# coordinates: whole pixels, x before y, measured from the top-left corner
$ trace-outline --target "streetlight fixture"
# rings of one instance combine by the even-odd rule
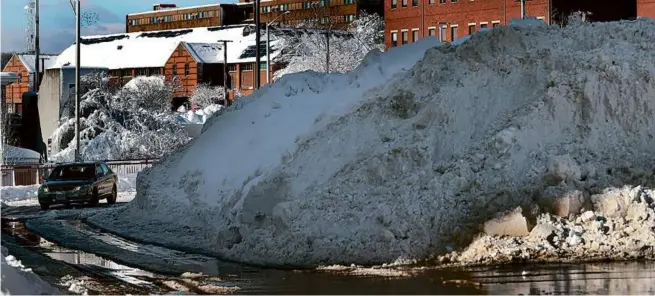
[[[270,22],[266,24],[266,39],[267,37],[266,46],[266,63],[267,67],[266,69],[267,81],[266,79],[267,84],[270,84],[270,39],[269,26],[273,24],[276,20],[285,15],[290,13],[289,9],[283,13],[279,15]]]

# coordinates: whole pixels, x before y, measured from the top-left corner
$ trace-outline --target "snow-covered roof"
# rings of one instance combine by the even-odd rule
[[[29,73],[35,72],[35,55],[29,54],[19,54],[17,55],[21,62],[27,69]],[[55,62],[58,56],[54,55],[40,55],[39,60],[43,59],[42,65],[44,66],[41,70],[50,68]]]
[[[190,43],[184,42],[183,44],[189,53],[196,62],[209,64],[222,62],[223,58],[223,55],[218,55],[222,53],[221,46],[217,43]]]
[[[239,26],[209,27],[165,31],[141,32],[83,37],[81,44],[81,62],[84,67],[102,67],[113,69],[163,67],[173,52],[181,42],[194,43],[215,43],[219,40],[225,40],[232,41],[227,44],[228,63],[246,63],[255,61],[255,39],[254,28],[246,25]],[[75,45],[73,44],[62,52],[55,63],[49,68],[60,68],[66,65],[75,66]],[[200,56],[204,59],[223,63],[222,49],[217,51],[213,50]],[[271,59],[275,58],[279,52],[275,47],[280,40],[272,36],[271,41]],[[217,58],[207,57],[214,52],[218,54]],[[266,38],[261,38],[264,49]],[[265,54],[262,54],[262,62],[265,62]]]
[[[39,163],[40,158],[40,154],[32,150],[27,149],[13,146],[9,145],[4,145],[2,155],[2,164],[35,164]]]
[[[0,81],[2,86],[13,83],[18,80],[17,74],[12,72],[0,72]]]

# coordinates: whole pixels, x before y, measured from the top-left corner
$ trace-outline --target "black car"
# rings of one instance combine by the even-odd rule
[[[73,203],[88,203],[95,206],[101,199],[107,198],[107,203],[112,204],[116,203],[117,193],[117,177],[114,173],[105,163],[101,162],[79,163],[74,163],[58,164],[51,172],[45,180],[44,184],[39,188],[38,195],[39,204],[43,210],[48,209],[51,205],[60,204],[69,205]]]

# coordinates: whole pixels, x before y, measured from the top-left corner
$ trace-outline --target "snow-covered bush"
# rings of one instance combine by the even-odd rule
[[[80,105],[80,154],[83,160],[132,159],[160,157],[187,143],[189,139],[185,131],[174,115],[169,112],[170,100],[173,96],[173,88],[158,77],[136,78],[118,91],[114,91],[104,83],[105,78],[99,76],[86,78],[93,82],[89,84],[93,88],[82,97]],[[51,158],[55,161],[69,161],[74,160],[75,148],[75,118],[65,116],[52,136],[54,145],[63,149]]]
[[[329,41],[329,72],[345,72],[350,71],[357,67],[369,51],[377,49],[384,50],[384,21],[379,15],[361,12],[357,19],[345,30],[337,30],[321,32],[308,31],[295,40],[285,40],[282,48],[285,53],[278,61],[283,64],[287,64],[285,68],[275,73],[275,80],[286,74],[311,70],[324,72],[328,71],[327,61],[328,43]],[[331,36],[328,41],[327,35]]]
[[[199,84],[195,89],[192,95],[189,100],[191,104],[201,108],[204,108],[214,104],[225,105],[223,101],[224,99],[224,88],[221,86],[213,86],[206,84]]]

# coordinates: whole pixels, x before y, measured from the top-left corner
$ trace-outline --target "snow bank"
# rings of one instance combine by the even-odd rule
[[[428,39],[380,54],[371,53],[356,71],[344,75],[292,74],[240,101],[205,125],[203,134],[184,149],[139,175],[136,199],[127,208],[94,219],[111,229],[149,240],[211,253],[228,259],[259,264],[282,265],[314,265],[322,263],[379,263],[405,258],[423,258],[468,244],[479,231],[479,225],[498,212],[522,206],[533,216],[540,214],[532,205],[552,206],[559,196],[578,189],[585,198],[608,187],[629,184],[654,187],[655,143],[655,23],[649,19],[630,22],[575,25],[564,29],[545,26],[511,26],[478,33],[456,46],[437,46],[435,39]],[[229,157],[207,158],[209,154]],[[172,238],[164,233],[181,234]]]
[[[137,76],[132,79],[122,87],[126,90],[137,92],[141,91],[141,88],[145,86],[155,88],[159,88],[163,89],[166,88],[165,80],[163,76]]]
[[[2,275],[1,286],[2,295],[35,295],[60,294],[60,291],[41,279],[38,275],[34,274],[29,268],[25,268],[20,261],[15,258],[14,256],[8,255],[6,247],[2,247],[1,266]]]
[[[26,186],[6,186],[0,187],[0,199],[4,202],[12,202],[37,198],[39,185],[30,185]]]
[[[182,112],[177,111],[184,114],[178,115],[180,117],[178,121],[184,124],[203,124],[217,112],[221,110],[223,107],[217,104],[214,104],[199,110],[190,110]],[[181,110],[185,110],[182,107]]]

